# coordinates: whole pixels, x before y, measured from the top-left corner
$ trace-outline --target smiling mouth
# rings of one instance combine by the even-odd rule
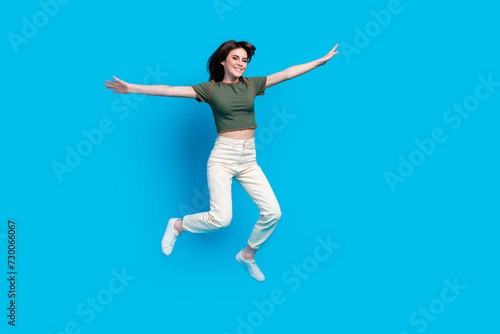
[[[240,73],[242,72],[242,69],[238,68],[235,68],[236,71]]]

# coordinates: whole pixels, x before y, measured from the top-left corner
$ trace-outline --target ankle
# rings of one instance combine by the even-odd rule
[[[254,258],[256,251],[257,250],[251,247],[247,243],[247,245],[242,251],[242,255],[245,260],[249,261],[253,261],[254,259]]]
[[[185,231],[182,226],[182,220],[178,219],[180,220],[175,221],[174,226],[173,226],[175,231],[180,234]]]
[[[247,254],[244,249],[242,252],[242,256],[245,261],[253,261],[254,259],[253,255]]]

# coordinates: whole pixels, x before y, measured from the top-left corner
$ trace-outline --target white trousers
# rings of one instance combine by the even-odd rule
[[[233,178],[237,181],[256,204],[260,212],[260,216],[255,225],[248,240],[248,245],[255,249],[259,249],[269,237],[275,228],[281,216],[280,206],[270,185],[260,166],[256,162],[255,138],[249,139],[233,139],[218,135],[207,164],[207,178],[210,197],[210,211],[183,216],[183,228],[190,232],[197,233],[203,233],[215,231],[226,227],[231,223],[232,215],[232,205],[231,186]]]

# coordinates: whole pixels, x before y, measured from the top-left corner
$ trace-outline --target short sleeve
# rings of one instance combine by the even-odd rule
[[[267,76],[257,76],[253,77],[249,77],[247,78],[251,85],[254,87],[256,95],[264,95],[264,92],[267,81]]]
[[[211,90],[213,83],[212,81],[207,81],[209,82],[205,82],[192,86],[191,86],[194,90],[197,96],[195,99],[199,102],[209,102]]]

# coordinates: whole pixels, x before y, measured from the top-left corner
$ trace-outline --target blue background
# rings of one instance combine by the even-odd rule
[[[389,18],[382,15],[393,5],[386,1],[331,2],[245,1],[72,1],[53,7],[34,1],[10,2],[0,14],[2,71],[0,246],[2,261],[1,333],[275,333],[279,331],[337,333],[415,333],[498,332],[500,261],[498,235],[500,86],[483,87],[479,78],[500,82],[498,9],[491,1],[439,2],[402,0]],[[279,200],[283,215],[274,234],[255,258],[267,278],[262,284],[249,277],[233,259],[244,245],[259,214],[255,204],[237,183],[233,182],[233,222],[228,228],[213,234],[182,234],[171,257],[164,256],[159,245],[169,218],[208,210],[206,164],[217,133],[209,106],[191,99],[135,95],[141,102],[126,101],[103,85],[114,76],[132,83],[141,83],[153,68],[163,72],[156,84],[187,87],[207,80],[206,63],[213,50],[228,39],[246,40],[258,47],[245,76],[264,76],[323,57],[337,42],[339,53],[326,65],[269,89],[256,99],[258,160]],[[7,326],[7,219],[17,223],[17,327]],[[95,129],[108,118],[112,129],[73,170],[58,179],[52,164],[66,164],[67,147],[74,149],[86,139],[82,131]],[[416,140],[428,140],[435,129],[442,129],[447,139],[437,144],[412,173],[391,187],[385,173],[397,173],[401,158],[418,157]],[[473,101],[477,89],[487,95],[457,129],[443,118],[449,107]],[[329,237],[338,247],[323,262],[313,258],[316,248]],[[17,47],[10,39],[36,20],[41,26]],[[450,303],[443,303],[442,293],[451,298],[445,281],[463,286]],[[89,302],[93,297],[104,302],[91,318]],[[121,286],[113,277],[123,271],[128,278]],[[308,276],[291,273],[293,266],[309,270]],[[273,292],[282,293],[280,305],[269,300]],[[427,318],[419,314],[425,308],[435,311]],[[286,124],[276,118],[284,113],[290,115]],[[267,305],[267,311],[260,311],[256,304]]]

